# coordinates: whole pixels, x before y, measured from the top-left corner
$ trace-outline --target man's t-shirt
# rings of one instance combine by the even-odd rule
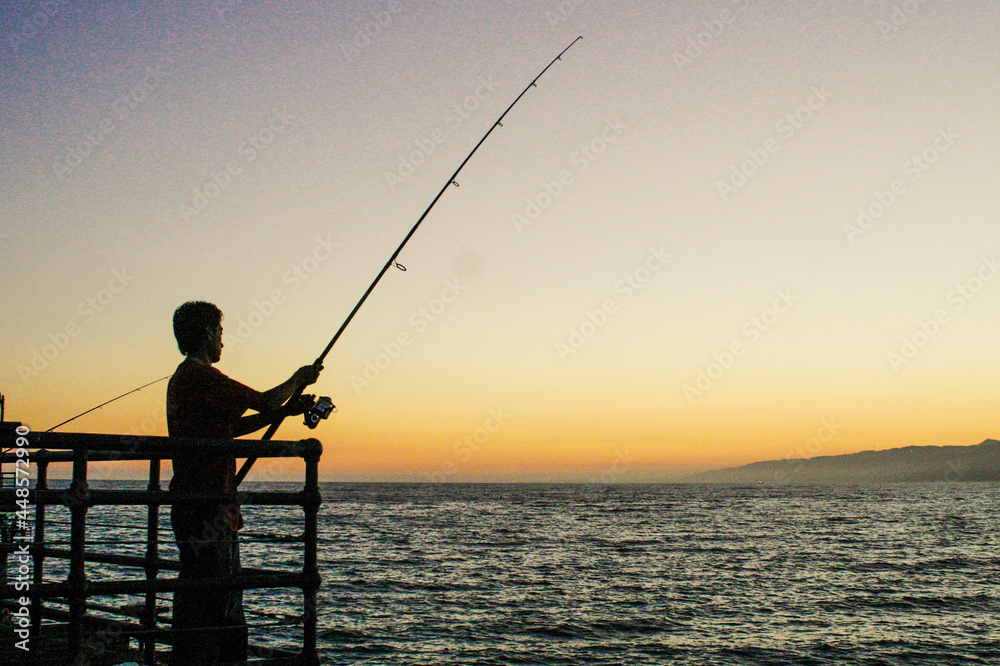
[[[167,423],[169,436],[220,439],[232,439],[239,419],[260,394],[256,391],[228,377],[210,365],[188,358],[179,365],[168,385],[167,394]],[[173,458],[173,476],[169,490],[181,492],[235,492],[236,457],[188,452]],[[235,530],[243,523],[240,517],[234,516],[226,521]]]

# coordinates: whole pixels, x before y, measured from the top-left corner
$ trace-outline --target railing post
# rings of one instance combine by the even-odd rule
[[[303,587],[303,649],[300,657],[303,664],[315,665],[319,664],[316,648],[317,636],[317,592],[321,582],[318,566],[317,542],[318,536],[317,521],[318,513],[322,500],[318,485],[318,465],[320,457],[320,452],[308,452],[304,455],[305,465],[305,482],[303,502],[304,516],[304,546],[303,573],[306,581]],[[317,445],[319,441],[311,440]]]
[[[158,542],[159,504],[150,504],[148,508],[147,537],[147,546],[145,570],[147,581],[156,580],[159,571],[158,556]],[[146,594],[142,620],[143,629],[155,630],[157,623],[157,599],[155,590],[149,590]],[[157,492],[161,490],[160,479],[161,463],[160,458],[150,459],[149,472],[149,479],[147,490],[151,492]],[[151,636],[141,643],[145,663],[154,664],[156,643],[155,638]]]
[[[39,591],[44,579],[44,543],[46,514],[45,503],[38,500],[38,491],[48,490],[47,479],[48,461],[44,458],[46,450],[39,451],[41,459],[36,462],[36,492],[33,549],[33,580],[31,612],[32,636],[40,637],[43,599]]]
[[[70,587],[69,597],[70,617],[68,653],[71,661],[76,660],[80,653],[82,645],[81,627],[85,612],[87,593],[87,585],[85,565],[86,516],[89,503],[89,488],[87,479],[88,449],[84,446],[78,446],[74,449],[72,482],[69,492],[63,497],[71,512],[71,557],[68,583]]]

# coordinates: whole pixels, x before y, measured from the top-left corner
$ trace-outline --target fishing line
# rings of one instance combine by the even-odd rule
[[[170,378],[173,373],[171,374],[131,390],[83,412],[52,427],[44,432],[50,432],[61,426],[66,424],[119,399],[152,385]]]

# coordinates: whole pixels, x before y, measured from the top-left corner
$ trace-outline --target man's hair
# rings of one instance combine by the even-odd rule
[[[201,346],[208,338],[208,330],[220,324],[223,317],[221,310],[212,303],[200,301],[191,301],[183,304],[176,309],[173,316],[173,330],[181,354],[186,356],[198,351]]]

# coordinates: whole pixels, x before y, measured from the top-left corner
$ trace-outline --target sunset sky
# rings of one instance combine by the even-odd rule
[[[987,0],[965,2],[752,0],[597,2],[585,0],[339,3],[204,2],[6,2],[0,10],[0,157],[3,167],[0,391],[7,397],[7,416],[40,431],[124,392],[171,373],[181,359],[171,332],[172,310],[186,300],[210,300],[226,313],[222,372],[263,391],[317,357],[403,237],[482,135],[544,66],[579,35],[583,36],[515,107],[446,192],[398,258],[407,271],[390,270],[334,348],[314,392],[331,396],[340,411],[313,432],[289,418],[276,439],[316,436],[324,442],[323,479],[354,481],[669,481],[695,471],[763,460],[918,445],[973,445],[1000,433],[1000,4]],[[65,431],[166,434],[163,381],[64,426]],[[257,479],[295,475],[295,466],[259,465]]]

